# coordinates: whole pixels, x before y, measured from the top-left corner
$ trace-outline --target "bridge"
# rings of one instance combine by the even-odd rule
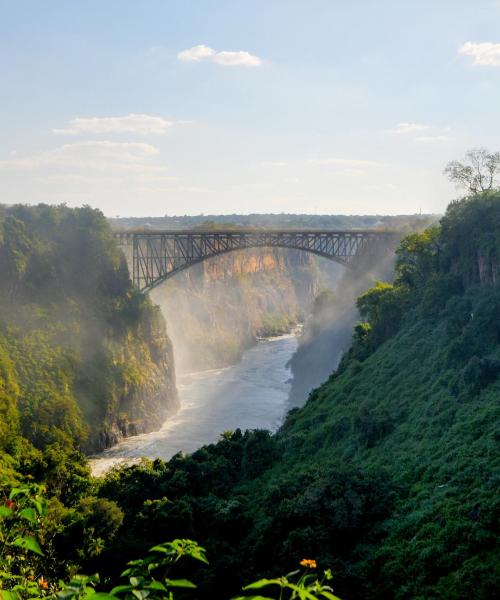
[[[335,261],[348,267],[353,267],[363,256],[387,253],[395,240],[399,237],[396,232],[372,230],[346,230],[342,231],[324,230],[222,230],[214,231],[192,230],[127,230],[114,232],[115,237],[121,245],[132,251],[132,277],[134,285],[142,291],[149,291],[161,283],[193,265],[212,257],[233,251],[251,248],[274,247],[302,250]]]

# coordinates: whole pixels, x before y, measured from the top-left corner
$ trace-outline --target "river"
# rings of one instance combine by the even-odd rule
[[[274,431],[279,428],[289,407],[288,402],[290,370],[286,365],[297,347],[297,337],[292,334],[263,340],[244,353],[239,363],[226,368],[195,373],[179,378],[178,384],[180,409],[166,421],[161,430],[128,438],[90,459],[93,475],[100,475],[117,464],[135,462],[142,457],[168,459],[180,451],[191,453],[205,444],[216,442],[223,431],[237,429],[266,429]]]

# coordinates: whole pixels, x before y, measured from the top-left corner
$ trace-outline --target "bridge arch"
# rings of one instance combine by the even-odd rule
[[[382,254],[388,251],[390,240],[394,238],[394,232],[371,230],[322,231],[314,230],[218,231],[139,231],[130,230],[113,233],[120,244],[128,250],[127,254],[132,264],[132,277],[134,285],[142,291],[147,292],[180,272],[209,258],[239,250],[253,248],[275,247],[301,250],[336,262],[348,267],[353,267],[361,257],[370,254]]]

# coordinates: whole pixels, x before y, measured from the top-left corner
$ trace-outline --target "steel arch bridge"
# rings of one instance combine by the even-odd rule
[[[212,257],[233,251],[251,248],[274,247],[302,250],[335,261],[348,267],[354,267],[361,257],[369,255],[382,255],[388,252],[397,233],[388,231],[368,230],[258,230],[254,231],[228,230],[211,231],[193,230],[128,230],[114,232],[115,237],[125,250],[132,265],[132,277],[134,285],[142,291],[149,291],[161,283],[193,265]]]

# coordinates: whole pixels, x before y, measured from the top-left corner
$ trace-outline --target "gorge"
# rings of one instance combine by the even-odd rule
[[[210,315],[219,298],[227,299],[222,311],[250,323],[245,331],[234,324],[227,331],[237,351],[197,355],[186,345],[196,365],[220,368],[244,354],[226,381],[219,371],[175,379],[172,347],[159,308],[132,287],[123,256],[117,250],[108,224],[98,210],[43,206],[2,208],[0,246],[2,325],[0,332],[0,483],[3,494],[27,494],[43,484],[50,509],[30,535],[50,554],[31,557],[32,568],[54,581],[78,570],[101,573],[103,589],[119,580],[125,562],[147,554],[149,548],[174,538],[199,540],[212,562],[190,566],[184,574],[197,581],[199,598],[232,597],[244,582],[285,572],[306,553],[334,573],[335,592],[345,599],[419,598],[462,598],[464,593],[486,600],[498,593],[498,385],[499,364],[498,231],[500,199],[497,194],[484,194],[452,203],[439,224],[406,234],[396,251],[396,264],[367,265],[362,278],[337,277],[334,289],[321,291],[313,266],[278,254],[235,256],[232,262],[206,266],[178,283],[195,300],[182,314],[180,289],[171,289],[170,312],[191,322],[201,344],[205,334],[193,306]],[[283,331],[297,321],[301,311],[311,313],[291,364],[291,404],[285,404],[289,383],[284,356],[275,364],[265,356],[274,341],[257,341],[258,335]],[[134,457],[146,454],[153,459],[109,472],[103,479],[92,478],[83,451],[97,451],[122,439],[115,452]],[[223,424],[220,414],[231,416],[231,399],[241,397],[243,409],[252,395],[259,420],[243,432],[236,419]],[[204,410],[211,437],[204,437],[181,423],[187,410]],[[178,417],[177,433],[191,433],[183,454],[160,446]],[[301,274],[309,289],[319,292],[311,308],[301,304],[289,274]],[[198,376],[197,400],[179,411],[176,387],[190,386]],[[221,410],[211,422],[210,407],[195,403],[206,396]],[[263,331],[262,307],[278,324]],[[18,502],[7,498],[3,510],[8,520]],[[212,333],[221,327],[222,317],[214,310]],[[137,441],[149,447],[150,453],[133,447]],[[276,392],[280,396],[273,405],[267,394]],[[171,442],[182,445],[186,441],[172,435]],[[241,302],[249,287],[251,302]]]

